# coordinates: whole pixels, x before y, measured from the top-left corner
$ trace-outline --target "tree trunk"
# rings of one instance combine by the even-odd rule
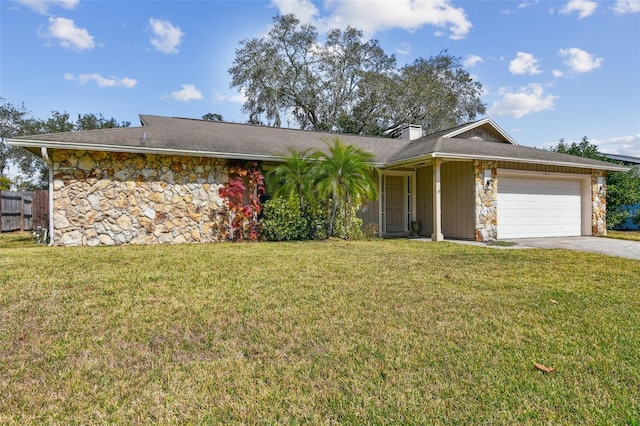
[[[338,204],[337,201],[334,201],[331,210],[329,218],[328,234],[327,237],[331,237],[333,235],[334,225],[336,214],[338,208]]]

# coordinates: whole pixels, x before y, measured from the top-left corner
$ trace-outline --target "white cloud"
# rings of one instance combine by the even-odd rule
[[[165,20],[150,18],[149,22],[154,36],[152,36],[150,42],[160,52],[169,54],[178,52],[178,48],[185,34],[181,31],[179,27],[174,26],[169,22]]]
[[[538,60],[531,54],[523,52],[518,52],[516,58],[511,61],[509,65],[509,70],[514,74],[526,74],[533,75],[538,74],[541,72],[538,67]]]
[[[552,72],[553,76],[559,78],[563,76],[564,76],[564,72],[561,70],[554,69]]]
[[[104,88],[118,87],[127,88],[134,88],[137,84],[137,80],[127,77],[119,78],[121,77],[105,77],[97,73],[82,74],[76,75],[68,73],[64,75],[65,80],[70,81],[77,81],[80,85],[87,85],[90,81],[94,81],[99,87]]]
[[[464,66],[468,68],[474,67],[476,65],[483,62],[483,58],[477,55],[472,54],[467,56],[463,63]]]
[[[640,0],[617,0],[613,7],[614,13],[619,14],[636,13],[640,12]]]
[[[599,151],[611,154],[625,155],[637,157],[640,157],[640,134],[599,140],[597,139],[590,139],[591,142],[598,146]]]
[[[273,0],[272,5],[276,6],[282,15],[293,14],[304,23],[313,23],[319,13],[319,11],[313,3],[309,0]]]
[[[578,12],[578,18],[582,19],[591,15],[594,13],[599,3],[589,0],[570,0],[560,11],[560,13],[565,14],[570,14],[574,12]]]
[[[396,49],[396,53],[400,55],[409,55],[411,52],[411,46],[409,43],[405,42],[404,42],[400,44],[400,46]]]
[[[181,84],[181,90],[172,92],[170,97],[176,100],[184,102],[188,102],[194,100],[198,100],[203,98],[202,93],[194,85],[190,84]]]
[[[538,0],[534,0],[536,1],[526,1],[519,4],[518,5],[515,9],[507,9],[500,13],[504,14],[511,14],[515,13],[519,10],[522,10],[535,5],[538,3]]]
[[[522,87],[516,92],[511,91],[503,87],[499,91],[501,98],[493,104],[488,115],[508,115],[519,118],[531,113],[536,112],[553,109],[555,105],[555,100],[559,98],[550,94],[545,94],[543,86],[539,84],[529,84],[528,86]]]
[[[243,104],[247,100],[243,93],[238,93],[230,95],[217,91],[213,94],[212,99],[216,102],[231,102]]]
[[[578,48],[571,48],[567,49],[561,49],[558,55],[565,58],[564,63],[577,73],[583,73],[591,71],[601,66],[601,65],[604,60],[603,58],[597,58],[585,51]]]
[[[79,0],[16,0],[20,3],[26,6],[39,13],[43,14],[47,14],[50,7],[56,6],[61,7],[65,9],[73,9],[79,4]]]
[[[49,26],[46,32],[40,33],[40,37],[56,39],[61,46],[67,49],[78,51],[81,51],[87,49],[93,49],[95,46],[94,39],[85,28],[76,27],[73,20],[59,17],[48,17]]]
[[[466,37],[472,26],[465,13],[464,9],[455,7],[447,0],[410,0],[378,1],[374,3],[369,0],[328,1],[324,4],[333,11],[326,17],[319,18],[320,11],[308,0],[273,0],[272,4],[276,6],[282,14],[295,13],[300,18],[302,22],[314,24],[319,30],[325,30],[336,27],[343,28],[349,25],[363,30],[368,37],[379,31],[394,28],[398,28],[413,31],[425,25],[432,25],[439,28],[445,28],[449,30],[451,39],[461,39]]]

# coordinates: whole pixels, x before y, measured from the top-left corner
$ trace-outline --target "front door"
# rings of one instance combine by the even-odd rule
[[[402,232],[406,232],[405,223],[405,211],[404,207],[405,193],[405,181],[407,178],[403,176],[386,176],[385,193],[386,204],[385,208],[386,216],[386,233]]]

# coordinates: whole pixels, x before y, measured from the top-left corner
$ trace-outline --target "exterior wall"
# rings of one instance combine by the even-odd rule
[[[585,169],[572,167],[554,166],[534,164],[527,163],[511,162],[498,161],[496,167],[502,169],[506,169],[528,171],[533,171],[555,173],[587,174],[586,175],[591,173],[591,169]]]
[[[208,242],[224,240],[228,237],[229,222],[225,201],[218,194],[218,189],[229,179],[225,160],[220,159],[177,156],[147,155],[115,152],[54,150],[52,154],[53,166],[53,209],[54,227],[52,239],[54,245],[72,246],[85,245],[92,246],[103,245]]]
[[[359,210],[356,215],[359,218],[363,220],[363,228],[366,229],[374,227],[378,230],[380,226],[379,221],[379,203],[378,199],[368,202],[363,206]],[[373,177],[376,183],[376,188],[378,192],[378,197],[381,197],[381,192],[379,186],[379,176],[377,171],[373,171]]]
[[[474,169],[471,162],[461,162],[455,161],[442,164],[441,169],[442,195],[441,193],[442,211],[442,232],[445,238],[468,239],[474,239],[474,194],[471,189],[474,181]]]
[[[473,164],[474,169],[475,191],[474,220],[475,218],[475,240],[480,242],[494,240],[497,238],[497,183],[496,177],[497,173],[497,162],[475,160]],[[491,170],[491,179],[489,185],[485,188],[484,170]]]
[[[363,228],[366,229],[372,227],[372,226],[379,230],[379,204],[378,200],[374,200],[366,203],[365,205],[360,208],[356,214],[357,217],[363,220]]]
[[[504,137],[490,125],[484,125],[486,126],[477,127],[473,129],[466,132],[460,134],[455,137],[457,138],[468,139],[474,138],[479,138],[482,140],[480,142],[485,141],[483,142],[490,141],[495,142],[504,143]]]
[[[607,234],[606,219],[606,186],[604,183],[601,188],[598,182],[598,178],[606,179],[606,172],[599,170],[593,170],[591,174],[591,190],[592,224],[592,235],[597,236],[602,236]]]
[[[419,235],[426,236],[430,236],[433,232],[433,167],[431,166],[418,168],[416,176],[416,194],[417,208],[416,212],[417,220],[421,223],[419,231]]]

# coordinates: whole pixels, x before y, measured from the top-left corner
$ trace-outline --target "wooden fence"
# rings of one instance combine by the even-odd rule
[[[48,227],[48,207],[49,199],[47,190],[17,192],[13,191],[0,191],[0,232],[25,231],[33,230],[37,227]]]

